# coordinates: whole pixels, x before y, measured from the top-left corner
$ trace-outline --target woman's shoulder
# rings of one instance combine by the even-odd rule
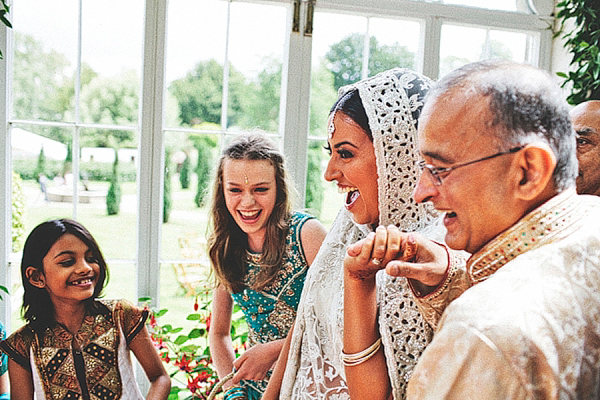
[[[290,225],[294,225],[296,224],[305,222],[310,219],[315,219],[316,217],[308,213],[301,211],[296,210],[291,213],[289,218],[290,222]]]

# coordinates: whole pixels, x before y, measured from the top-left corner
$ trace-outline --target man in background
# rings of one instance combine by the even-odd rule
[[[579,174],[576,181],[577,185],[577,192],[581,194],[589,194],[600,196],[600,101],[596,100],[592,100],[580,104],[573,108],[570,113],[574,128],[577,134],[577,155],[579,162]]]

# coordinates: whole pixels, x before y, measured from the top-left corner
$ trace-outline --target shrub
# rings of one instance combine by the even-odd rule
[[[170,213],[172,206],[171,183],[172,185],[171,179],[170,156],[171,152],[169,149],[165,149],[165,160],[164,171],[163,194],[163,223],[167,223],[169,219]]]
[[[42,174],[46,175],[46,158],[44,152],[44,147],[42,146],[40,150],[40,152],[37,159],[37,164],[34,173],[34,177],[35,175],[36,179]]]
[[[197,179],[198,179],[197,192],[195,198],[196,207],[202,207],[205,203],[206,197],[209,190],[209,186],[211,177],[212,157],[212,148],[208,142],[204,140],[196,140],[194,145],[198,153],[198,157],[196,169]]]
[[[12,176],[12,201],[11,205],[12,219],[12,251],[17,253],[20,249],[22,244],[21,242],[25,232],[24,223],[25,199],[23,190],[21,177],[13,171]]]
[[[218,381],[216,370],[212,362],[208,340],[211,318],[211,304],[210,291],[205,287],[201,295],[197,296],[193,305],[193,309],[186,319],[192,321],[197,321],[197,325],[186,333],[183,332],[183,328],[173,326],[169,324],[160,324],[159,319],[167,313],[168,309],[154,310],[149,320],[150,330],[152,339],[171,378],[172,384],[169,400],[179,399],[181,394],[186,399],[206,399]],[[248,336],[246,322],[242,311],[235,305],[232,319],[231,334],[236,356],[245,350]],[[148,302],[150,298],[141,298],[140,302]]]
[[[318,218],[319,218],[324,197],[324,191],[323,180],[320,166],[323,155],[319,143],[313,141],[308,148],[307,170],[306,185],[306,193],[305,207]]]
[[[107,212],[108,215],[116,215],[120,212],[121,193],[121,189],[118,176],[118,157],[115,157],[115,160],[113,164],[113,173],[110,186],[106,196]]]
[[[186,156],[181,166],[181,168],[179,178],[182,190],[183,189],[188,189],[190,184],[190,174],[191,164],[189,156],[186,153]]]

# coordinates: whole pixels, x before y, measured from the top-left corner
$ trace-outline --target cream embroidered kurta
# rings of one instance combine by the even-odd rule
[[[422,356],[409,383],[408,397],[414,399],[470,399],[572,398],[583,399],[600,398],[600,198],[591,196],[577,196],[573,190],[567,190],[539,207],[472,256],[467,264],[468,277],[474,285],[448,306],[440,321],[432,342]]]

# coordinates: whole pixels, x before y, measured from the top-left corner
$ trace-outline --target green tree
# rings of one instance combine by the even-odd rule
[[[223,89],[223,67],[215,59],[199,62],[185,77],[172,82],[169,88],[170,93],[176,98],[179,104],[179,117],[183,125],[192,126],[204,122],[221,124],[222,93]],[[228,125],[235,125],[238,121],[241,111],[241,99],[245,92],[246,84],[244,75],[230,65],[229,70],[229,92]]]
[[[356,82],[362,78],[362,64],[364,41],[364,34],[358,33],[353,33],[331,46],[325,57],[328,62],[328,68],[334,75],[334,85],[335,91],[342,86]],[[368,76],[372,76],[380,72],[396,67],[414,68],[414,63],[415,55],[405,47],[396,43],[392,45],[380,45],[376,37],[371,36],[369,40],[369,49]]]
[[[163,194],[163,223],[168,223],[172,206],[172,185],[171,158],[171,151],[169,148],[165,148],[164,171]]]
[[[198,182],[197,187],[197,192],[195,198],[195,203],[197,207],[202,207],[205,203],[207,195],[209,191],[209,186],[211,177],[212,161],[212,150],[215,145],[211,138],[205,135],[193,137],[194,146],[197,151],[197,164],[195,172],[196,172]]]
[[[36,168],[34,172],[34,175],[36,178],[43,174],[45,175],[46,173],[46,157],[44,152],[44,148],[43,146],[40,148],[40,152],[38,156],[37,161]]]
[[[121,188],[119,180],[118,161],[118,152],[115,147],[115,159],[113,163],[113,171],[109,188],[106,199],[107,209],[107,215],[116,215],[120,212],[121,192]]]
[[[15,41],[13,79],[13,108],[16,118],[23,119],[35,119],[51,121],[59,121],[63,119],[65,110],[57,100],[59,92],[65,83],[70,81],[68,74],[69,61],[64,55],[52,50],[46,51],[41,43],[31,36],[15,32]],[[64,142],[64,138],[57,138]]]
[[[21,247],[21,239],[23,238],[25,231],[24,222],[25,200],[21,177],[17,173],[13,172],[12,175],[12,201],[11,205],[12,223],[12,252],[18,252]]]
[[[107,78],[102,77],[94,78],[81,92],[81,116],[83,121],[87,123],[131,126],[137,124],[139,108],[139,79],[135,71],[127,71],[118,76]],[[135,131],[123,130],[91,129],[86,131],[82,141],[83,146],[104,147],[122,147],[135,146]]]
[[[307,154],[307,173],[305,199],[305,207],[317,217],[319,218],[324,197],[324,185],[320,166],[323,158],[323,152],[320,143],[316,142],[312,142],[309,146]]]
[[[278,128],[280,97],[281,86],[282,66],[281,62],[277,59],[271,58],[267,58],[263,70],[258,74],[257,81],[250,83],[245,87],[244,94],[241,98],[241,111],[238,121],[238,126],[245,128],[258,128],[270,132],[277,132]]]
[[[186,156],[182,163],[179,178],[182,190],[183,189],[187,189],[189,188],[190,180],[190,174],[191,164],[189,155],[186,152]]]

